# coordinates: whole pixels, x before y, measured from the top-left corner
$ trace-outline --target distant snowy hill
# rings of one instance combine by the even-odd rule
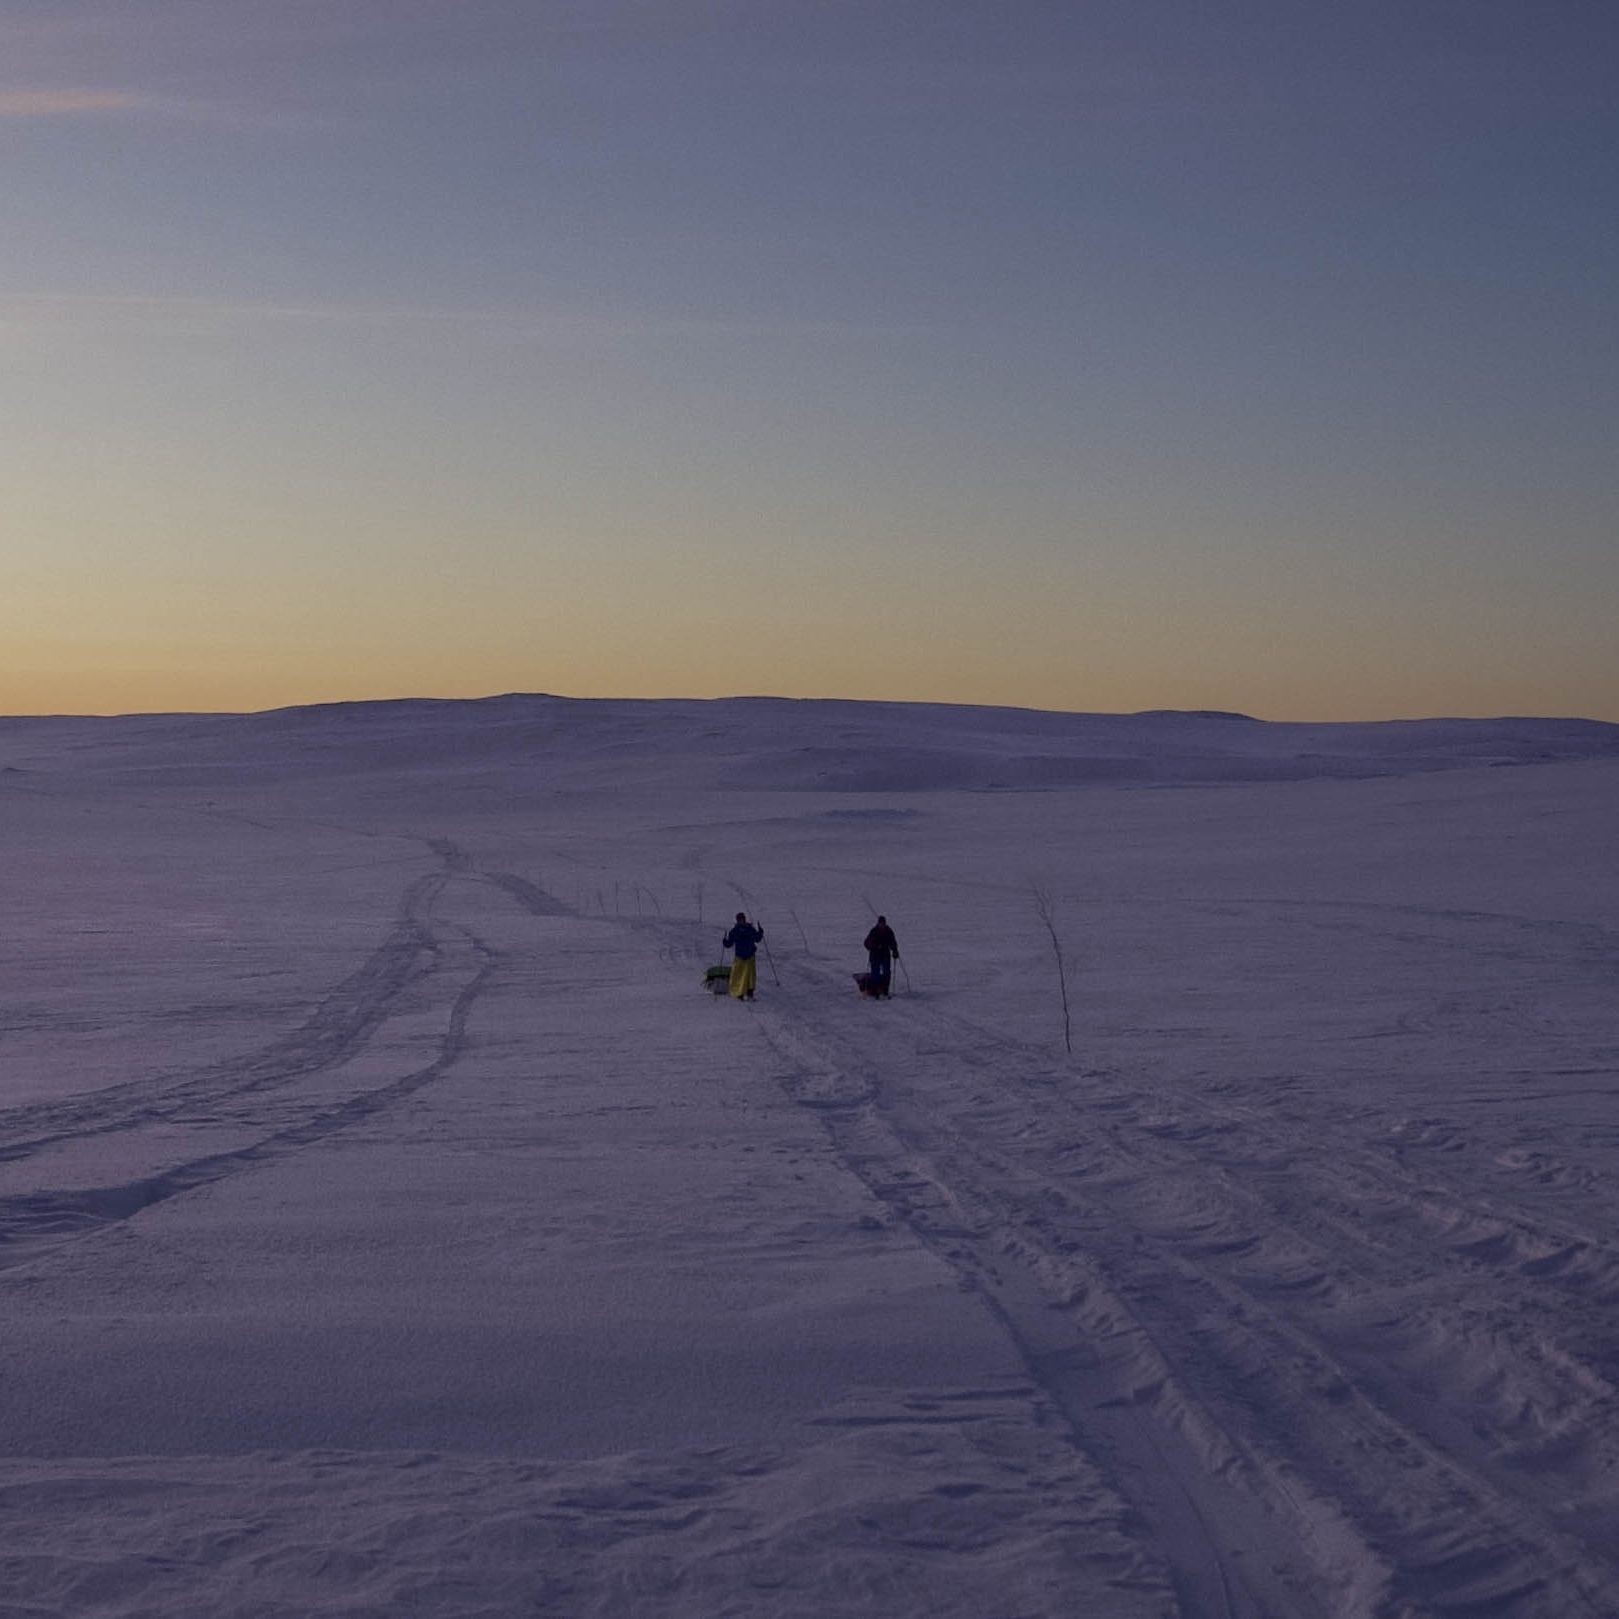
[[[311,772],[423,771],[530,778],[533,785],[585,789],[642,785],[823,791],[1032,790],[1107,784],[1181,784],[1385,776],[1454,769],[1619,757],[1619,725],[1575,719],[1516,718],[1313,724],[1268,722],[1219,711],[1153,711],[1130,715],[1083,714],[986,707],[744,697],[713,700],[594,700],[517,694],[474,700],[418,699],[309,706],[242,715],[144,715],[113,718],[24,718],[0,720],[0,780],[20,781],[26,772],[73,770],[175,783],[244,782]]]

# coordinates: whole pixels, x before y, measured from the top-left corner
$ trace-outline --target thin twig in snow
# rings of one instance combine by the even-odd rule
[[[1049,937],[1058,972],[1061,997],[1065,1050],[1071,1055],[1073,1050],[1069,999],[1067,991],[1068,973],[1061,940],[1055,925],[1056,908],[1048,890],[1031,882],[1031,892],[1037,914]]]

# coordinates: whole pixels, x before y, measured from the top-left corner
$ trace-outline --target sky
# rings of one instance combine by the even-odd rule
[[[749,692],[1090,709],[1226,708],[1287,720],[1519,713],[1619,719],[1619,10],[1608,0],[1221,0],[341,0],[0,0],[0,713],[231,709],[407,695],[705,696]]]

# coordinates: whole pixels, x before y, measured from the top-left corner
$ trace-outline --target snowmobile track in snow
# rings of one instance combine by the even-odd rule
[[[1323,1613],[1309,1595],[1313,1570],[1268,1569],[1245,1562],[1247,1548],[1262,1547],[1266,1539],[1255,1503],[1211,1473],[1189,1449],[1187,1435],[1145,1411],[1135,1385],[1142,1377],[1142,1357],[1151,1358],[1149,1380],[1162,1389],[1171,1374],[1143,1333],[1112,1322],[1106,1335],[1129,1345],[1123,1359],[1076,1332],[1060,1301],[1008,1238],[1009,1216],[998,1181],[1005,1169],[944,1161],[938,1128],[899,1118],[884,1077],[853,1052],[838,1052],[843,1040],[824,1020],[792,1017],[764,1033],[800,1076],[805,1056],[815,1065],[809,1084],[787,1080],[792,1099],[817,1111],[839,1158],[904,1225],[979,1297],[1010,1338],[1050,1406],[1119,1495],[1144,1520],[1169,1563],[1168,1575],[1185,1619],[1255,1619]]]
[[[58,1103],[46,1103],[0,1112],[0,1161],[23,1157],[63,1140],[133,1128],[271,1088],[333,1068],[352,1057],[387,1018],[407,986],[437,971],[440,948],[427,920],[446,879],[437,872],[418,878],[406,889],[393,930],[358,969],[329,991],[302,1025],[258,1051],[188,1073],[133,1079]]]
[[[496,965],[489,957],[456,997],[438,1057],[431,1063],[388,1084],[365,1091],[241,1149],[206,1156],[124,1185],[73,1192],[41,1192],[0,1200],[0,1269],[36,1258],[40,1247],[104,1229],[167,1199],[224,1180],[241,1171],[270,1162],[328,1138],[375,1115],[449,1073],[464,1048],[468,1015]],[[474,940],[473,948],[487,958],[490,954]]]
[[[188,1074],[125,1082],[64,1103],[17,1109],[0,1117],[0,1161],[15,1161],[90,1137],[133,1132],[172,1121],[227,1118],[250,1130],[269,1116],[239,1103],[334,1070],[351,1060],[398,1011],[407,991],[442,978],[453,992],[435,1059],[384,1084],[368,1086],[335,1101],[314,1097],[294,1106],[295,1118],[244,1146],[200,1156],[118,1185],[33,1191],[0,1198],[0,1269],[26,1263],[66,1240],[93,1233],[164,1200],[304,1148],[364,1121],[447,1074],[463,1052],[469,1012],[498,966],[498,954],[470,932],[435,925],[434,906],[449,879],[470,873],[470,861],[442,839],[432,845],[447,869],[413,879],[401,899],[394,928],[358,969],[331,990],[300,1027],[253,1054]]]
[[[1176,1560],[1175,1583],[1186,1615],[1373,1615],[1463,1611],[1519,1616],[1607,1615],[1616,1575],[1608,1551],[1580,1534],[1538,1489],[1533,1466],[1503,1463],[1422,1396],[1414,1371],[1423,1355],[1497,1396],[1529,1440],[1555,1420],[1589,1425],[1592,1473],[1600,1474],[1615,1455],[1615,1400],[1600,1365],[1512,1332],[1512,1310],[1492,1324],[1480,1265],[1515,1264],[1538,1287],[1585,1266],[1595,1299],[1608,1298],[1619,1264],[1599,1237],[1434,1179],[1347,1142],[1300,1169],[1262,1113],[1068,1069],[1049,1054],[916,999],[892,1002],[857,1035],[830,997],[842,984],[798,962],[817,998],[781,997],[760,1027],[789,1065],[788,1094],[819,1114],[841,1160],[996,1312],[1050,1398]],[[1400,1321],[1401,1282],[1437,1261],[1455,1268],[1455,1312],[1407,1327]],[[1354,1300],[1386,1301],[1386,1325],[1341,1319]],[[1265,1566],[1278,1543],[1297,1549],[1278,1566]]]

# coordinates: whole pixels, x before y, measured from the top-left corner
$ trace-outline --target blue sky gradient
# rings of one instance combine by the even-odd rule
[[[538,689],[610,696],[768,691],[1102,708],[1227,707],[1290,719],[1523,711],[1619,718],[1619,472],[1617,12],[1598,4],[1298,4],[606,3],[9,0],[0,5],[0,121],[8,226],[0,245],[0,517],[16,579],[0,611],[0,710],[254,707],[331,698]]]

